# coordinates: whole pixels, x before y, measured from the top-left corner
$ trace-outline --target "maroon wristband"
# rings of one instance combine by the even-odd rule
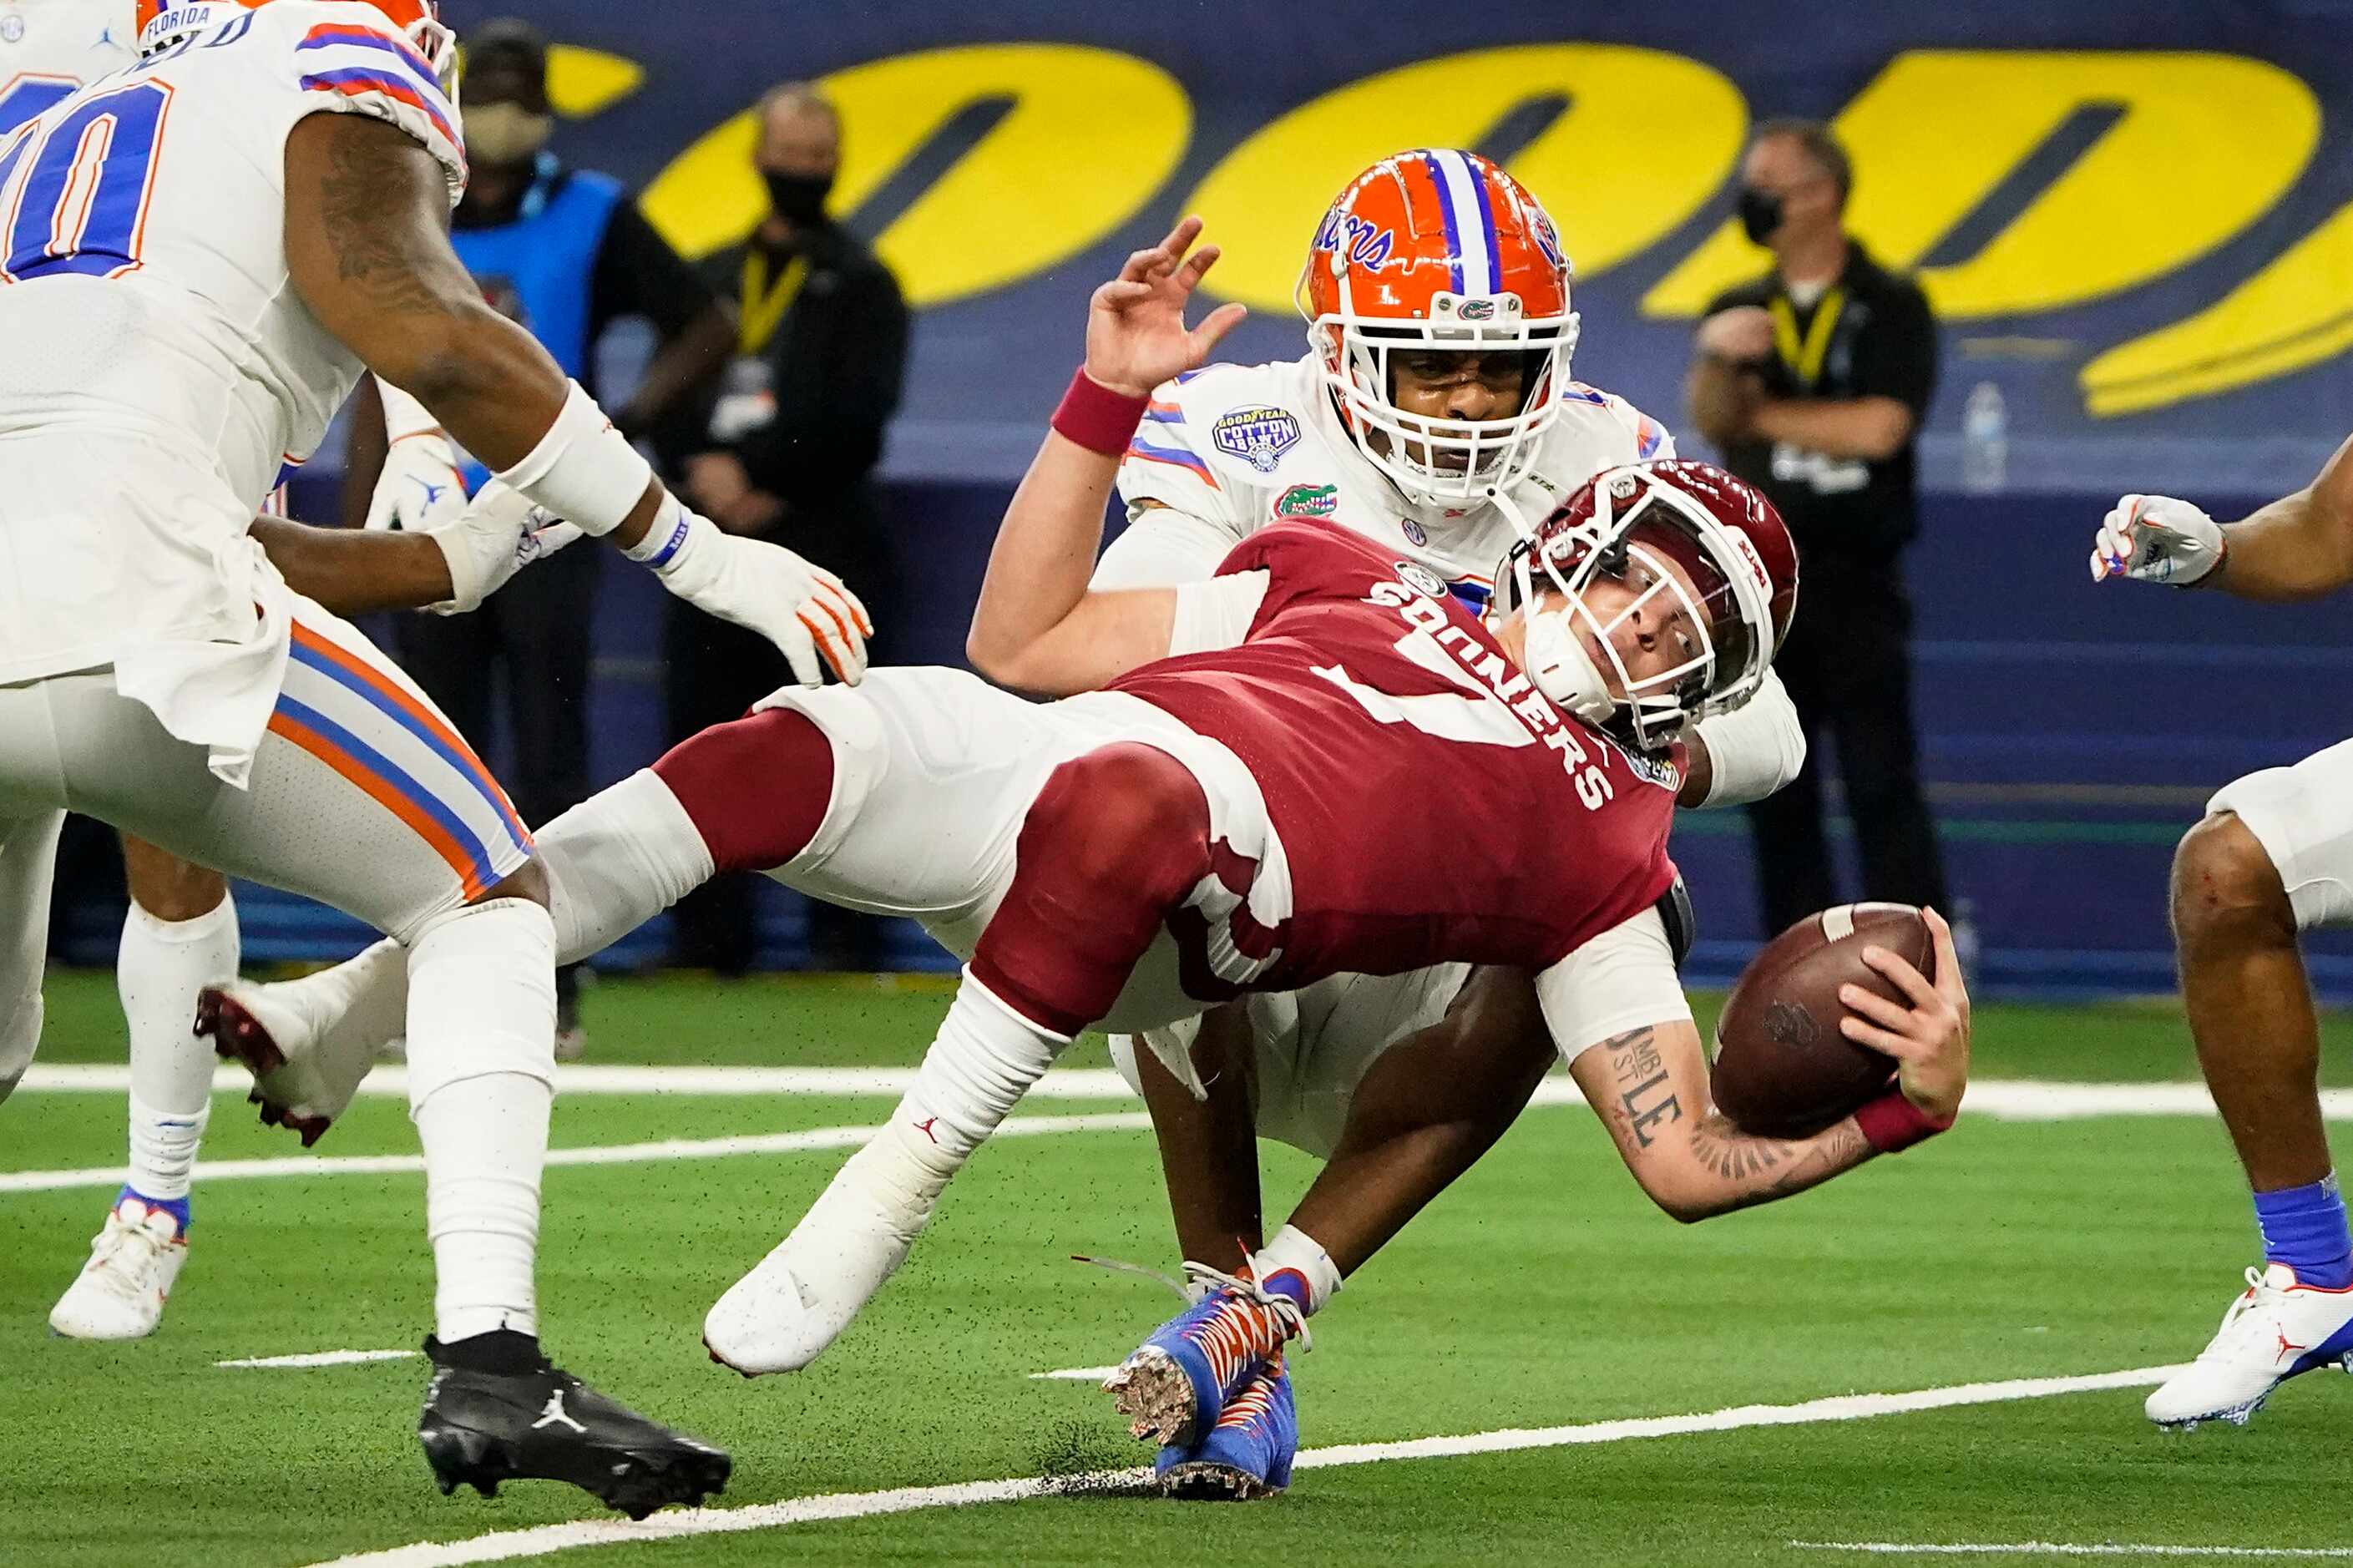
[[[1149,405],[1149,397],[1130,397],[1094,382],[1082,368],[1075,374],[1051,420],[1051,428],[1073,443],[1097,454],[1111,457],[1124,456]]]
[[[1874,1152],[1883,1154],[1900,1152],[1949,1129],[1951,1121],[1936,1121],[1918,1109],[1898,1089],[1892,1089],[1857,1110],[1853,1118]]]

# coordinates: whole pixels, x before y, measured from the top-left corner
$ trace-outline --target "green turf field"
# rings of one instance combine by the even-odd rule
[[[2252,1251],[2252,1222],[2218,1125],[2189,1117],[1967,1122],[1955,1135],[1788,1204],[1681,1228],[1647,1206],[1584,1110],[1541,1107],[1317,1320],[1317,1349],[1295,1363],[1305,1448],[1586,1425],[2006,1380],[2073,1378],[2183,1360],[2203,1343]],[[2353,1384],[2324,1373],[2285,1388],[2252,1428],[2160,1436],[2141,1421],[2138,1387],[1672,1436],[1554,1435],[1548,1447],[1303,1468],[1287,1497],[1236,1508],[1176,1504],[1101,1489],[876,1514],[871,1500],[745,1516],[771,1528],[601,1545],[586,1562],[615,1568],[765,1563],[1933,1563],[1949,1555],[1864,1556],[1792,1542],[2353,1549]],[[733,1449],[738,1469],[722,1507],[1113,1469],[1145,1459],[1091,1384],[1028,1374],[1116,1362],[1174,1303],[1154,1286],[1064,1262],[1074,1249],[1165,1264],[1168,1248],[1147,1133],[1092,1130],[1000,1141],[974,1162],[906,1270],[809,1373],[749,1384],[709,1364],[696,1339],[702,1309],[786,1229],[842,1158],[833,1150],[556,1168],[547,1177],[541,1304],[550,1349],[607,1390]],[[551,1484],[441,1500],[410,1435],[423,1379],[414,1359],[309,1370],[219,1370],[216,1360],[415,1346],[430,1308],[417,1175],[321,1174],[200,1184],[195,1251],[159,1335],[116,1348],[50,1339],[44,1321],[111,1194],[104,1185],[0,1194],[0,1564],[292,1564],[609,1515]],[[593,1058],[608,1063],[913,1064],[945,1000],[937,984],[671,980],[605,984],[589,998]],[[2115,1081],[2183,1078],[2189,1057],[2177,1017],[2158,1007],[1979,1010],[1979,1075]],[[579,1096],[558,1103],[555,1143],[572,1148],[860,1125],[886,1108],[878,1098]],[[26,1090],[0,1110],[0,1173],[109,1166],[121,1161],[119,1095]],[[109,978],[56,976],[45,1061],[120,1060]],[[399,1101],[364,1099],[321,1154],[413,1152]],[[222,1161],[296,1154],[223,1095],[206,1153]],[[1307,1161],[1268,1150],[1271,1204],[1304,1184]],[[2332,1022],[2333,1081],[2348,1082],[2353,1031]],[[1043,1117],[1133,1108],[1062,1100],[1024,1108]],[[494,1560],[417,1552],[406,1563]]]

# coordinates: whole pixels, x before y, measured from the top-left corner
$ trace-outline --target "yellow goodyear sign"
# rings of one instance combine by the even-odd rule
[[[1213,159],[1188,189],[1171,182],[1194,151],[1194,104],[1168,69],[1115,48],[1038,41],[922,49],[856,65],[818,79],[849,125],[836,206],[850,212],[901,174],[957,121],[979,114],[987,126],[892,216],[876,242],[917,306],[960,301],[1039,275],[1109,237],[1151,205],[1201,214],[1226,253],[1212,284],[1257,309],[1288,310],[1304,244],[1334,192],[1367,162],[1406,145],[1477,143],[1532,102],[1551,110],[1505,161],[1556,218],[1583,281],[1636,261],[1662,271],[1639,300],[1644,317],[1690,318],[1719,289],[1763,269],[1766,258],[1728,223],[1661,254],[1733,177],[1753,115],[1738,85],[1707,63],[1675,53],[1615,44],[1533,43],[1451,53],[1362,77],[1272,116]],[[2274,211],[2306,174],[2322,142],[2322,106],[2304,79],[2278,64],[2213,51],[1917,49],[1896,52],[1833,118],[1858,171],[1851,222],[1886,262],[1916,268],[1942,318],[1956,325],[2000,320],[2031,331],[2034,319],[2094,303],[2195,266]],[[2179,319],[2098,349],[2079,372],[2083,407],[2098,417],[2129,414],[2276,378],[2353,347],[2353,204],[2255,262],[2201,283],[2198,306]],[[698,258],[738,242],[760,218],[765,199],[749,164],[756,127],[748,108],[722,121],[668,163],[643,195],[645,212],[682,253]],[[565,113],[593,116],[639,88],[639,68],[613,55],[559,48],[552,94]],[[2105,122],[2085,145],[2021,194],[2017,184],[2063,130],[2089,114]],[[2007,190],[2002,221],[1963,258],[1940,258],[1937,248]]]

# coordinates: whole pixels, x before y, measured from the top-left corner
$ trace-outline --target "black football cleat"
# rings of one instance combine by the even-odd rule
[[[671,1504],[693,1505],[723,1490],[733,1467],[728,1454],[643,1417],[548,1363],[536,1352],[535,1342],[502,1332],[494,1337],[530,1345],[529,1364],[515,1370],[484,1370],[477,1364],[455,1364],[446,1346],[428,1337],[425,1348],[435,1367],[418,1425],[418,1436],[443,1495],[461,1485],[472,1485],[487,1499],[506,1480],[541,1479],[569,1482],[637,1521]]]

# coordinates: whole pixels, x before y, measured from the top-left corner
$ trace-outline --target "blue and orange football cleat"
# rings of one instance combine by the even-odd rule
[[[1287,1293],[1269,1290],[1246,1275],[1229,1275],[1188,1259],[1186,1275],[1203,1294],[1181,1312],[1156,1329],[1103,1384],[1136,1436],[1183,1448],[1190,1447],[1217,1426],[1225,1408],[1296,1337],[1303,1349],[1311,1347],[1303,1304]]]
[[[1294,1394],[1282,1359],[1278,1355],[1229,1401],[1218,1420],[1199,1444],[1190,1448],[1163,1447],[1155,1464],[1155,1477],[1166,1496],[1191,1500],[1245,1500],[1286,1489],[1299,1443]]]

